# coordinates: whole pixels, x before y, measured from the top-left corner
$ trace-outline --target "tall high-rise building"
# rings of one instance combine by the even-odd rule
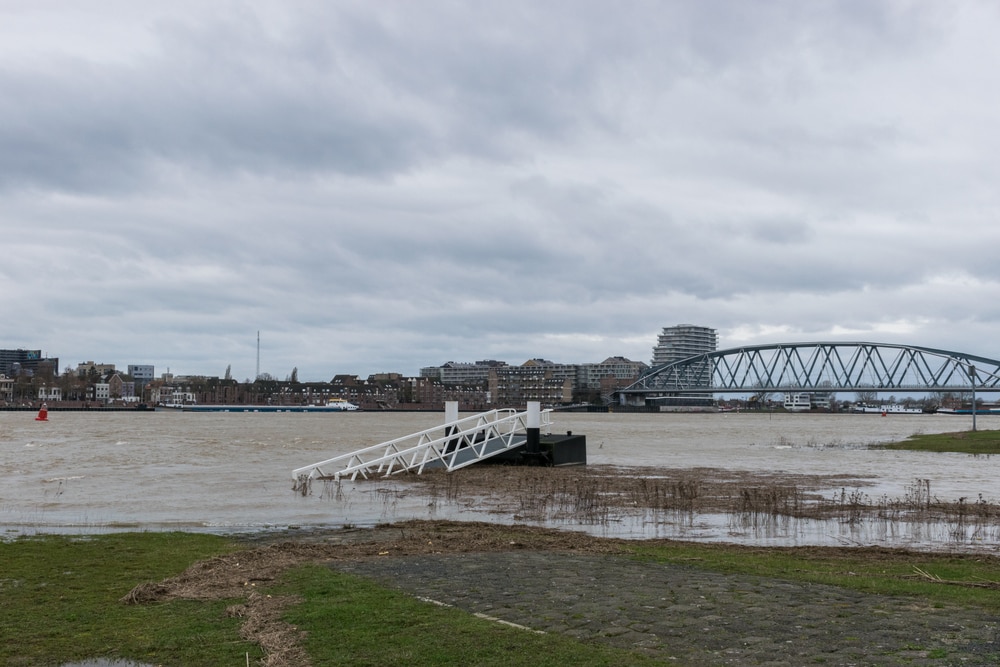
[[[718,335],[715,329],[687,324],[683,324],[670,327],[664,327],[653,350],[652,366],[657,366],[678,361],[693,356],[714,352],[718,350]]]
[[[53,376],[59,376],[59,359],[43,357],[41,350],[30,350],[18,349],[14,350],[0,349],[0,373],[12,377],[22,372],[32,375],[46,368],[51,369]]]

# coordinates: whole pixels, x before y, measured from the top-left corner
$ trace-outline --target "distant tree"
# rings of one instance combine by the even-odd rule
[[[870,390],[865,390],[856,392],[856,402],[861,403],[872,403],[876,402],[877,398],[877,392]]]
[[[297,367],[293,367],[292,371],[289,377],[288,381],[292,383],[299,383],[298,376],[298,371]]]
[[[227,365],[224,376],[224,379],[228,381],[232,379],[231,372],[231,365]]]
[[[772,394],[769,390],[765,389],[763,381],[758,381],[754,383],[754,391],[750,401],[753,404],[758,407],[766,405]]]
[[[940,406],[947,408],[956,408],[961,407],[961,402],[957,396],[952,392],[943,392],[940,396]]]
[[[85,395],[85,382],[83,378],[83,374],[68,368],[64,371],[59,381],[59,385],[61,389],[64,400],[78,400]]]

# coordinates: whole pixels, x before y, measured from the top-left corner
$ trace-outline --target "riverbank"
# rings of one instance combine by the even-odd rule
[[[79,405],[75,406],[46,406],[47,411],[51,413],[68,412],[91,412],[95,413],[116,412],[129,412],[150,414],[156,411],[152,408],[133,406],[94,406]],[[40,406],[30,406],[8,407],[0,406],[0,412],[30,412],[34,413],[39,411]]]
[[[916,434],[900,442],[881,444],[881,448],[891,450],[904,450],[943,453],[960,453],[978,456],[989,456],[1000,454],[1000,433],[996,430],[979,430],[931,434]]]
[[[676,554],[669,541],[630,545],[599,539],[560,539],[544,532],[465,553],[464,541],[482,539],[477,530],[447,525],[402,527],[397,539],[383,539],[393,526],[369,534],[379,550],[376,557],[331,560],[328,567],[360,576],[420,598],[537,632],[555,633],[636,652],[664,664],[793,666],[807,664],[844,665],[994,665],[1000,662],[996,615],[990,611],[934,602],[925,598],[876,594],[782,576],[762,576],[745,572],[721,572],[708,565],[704,551]],[[944,566],[919,554],[863,549],[852,553],[819,549],[765,552],[730,548],[725,550],[738,558],[742,554],[777,560],[788,557],[803,569],[826,568],[830,563],[853,564],[863,578],[862,563],[884,563],[890,570],[904,563]],[[402,534],[411,530],[436,550],[413,554]],[[636,560],[637,549],[649,557]]]
[[[0,544],[4,572],[0,581],[0,664],[49,665],[97,659],[197,666],[222,664],[305,665],[344,664],[417,667],[444,664],[527,666],[652,664],[659,665],[963,665],[981,667],[999,662],[1000,559],[980,556],[931,554],[876,548],[809,548],[768,549],[659,540],[627,541],[531,527],[478,523],[409,521],[363,529],[263,531],[226,537],[177,533],[140,533],[92,536],[86,539],[57,536],[25,538]]]

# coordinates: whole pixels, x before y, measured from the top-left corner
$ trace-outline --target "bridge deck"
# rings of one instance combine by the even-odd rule
[[[662,395],[667,394],[793,392],[835,392],[839,391],[915,393],[924,392],[1000,392],[1000,361],[979,356],[931,348],[885,343],[851,342],[818,342],[814,343],[789,343],[735,348],[699,355],[653,368],[628,387],[618,392],[623,395]]]

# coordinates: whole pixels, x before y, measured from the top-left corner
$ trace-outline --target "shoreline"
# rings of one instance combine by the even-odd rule
[[[596,464],[586,466],[543,468],[508,466],[476,466],[449,473],[434,471],[423,474],[351,481],[314,480],[296,494],[311,496],[330,507],[327,520],[257,524],[216,524],[126,521],[83,524],[3,523],[1,540],[36,534],[77,535],[134,532],[185,532],[268,540],[281,535],[291,538],[412,521],[454,521],[470,524],[484,522],[501,527],[524,526],[595,538],[621,539],[632,542],[661,539],[752,548],[792,547],[887,548],[930,553],[1000,553],[1000,504],[988,499],[947,501],[936,498],[930,480],[915,480],[899,498],[877,493],[878,476],[746,471],[712,468],[677,468]]]
[[[365,579],[437,606],[453,607],[491,622],[514,626],[528,632],[558,634],[638,652],[654,659],[691,665],[748,664],[790,665],[816,663],[839,665],[994,665],[1000,657],[995,614],[974,605],[924,601],[906,594],[871,593],[838,584],[822,583],[807,575],[783,577],[738,567],[736,572],[696,555],[722,552],[743,559],[782,560],[786,555],[798,562],[828,563],[819,569],[904,568],[910,564],[932,569],[944,559],[977,557],[943,555],[932,557],[903,550],[875,548],[805,547],[777,549],[697,544],[686,557],[687,543],[673,540],[633,541],[594,537],[535,527],[440,521],[411,521],[360,529],[279,535],[239,543],[246,549],[194,565],[179,577],[137,586],[125,599],[140,605],[178,598],[204,599],[242,594],[248,581],[272,581],[287,569],[310,563]],[[270,631],[282,631],[287,641],[269,648],[271,656],[299,650],[299,641],[279,619],[279,601],[256,596],[259,615],[275,619]],[[676,553],[661,561],[651,553],[668,554]]]

